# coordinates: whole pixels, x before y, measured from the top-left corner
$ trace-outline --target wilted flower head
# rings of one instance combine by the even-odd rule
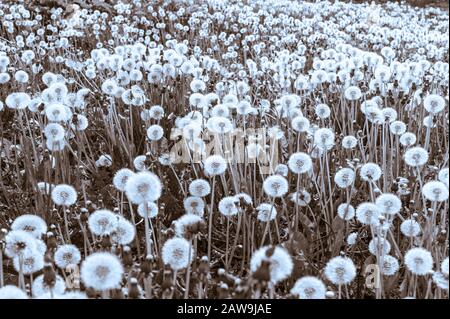
[[[199,216],[194,214],[184,214],[179,218],[175,221],[173,222],[175,227],[175,232],[178,237],[187,237],[190,235],[189,232],[199,227],[204,223],[203,219]]]

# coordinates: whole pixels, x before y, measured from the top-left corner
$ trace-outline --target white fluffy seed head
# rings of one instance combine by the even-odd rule
[[[159,179],[156,175],[152,173],[147,171],[143,171],[135,174],[131,176],[125,186],[125,191],[128,198],[132,203],[138,204],[155,201],[161,196],[162,191],[162,187],[161,183]]]
[[[412,248],[405,253],[404,261],[407,267],[413,274],[422,276],[428,274],[432,271],[433,265],[433,259],[431,253],[427,250],[423,248]]]

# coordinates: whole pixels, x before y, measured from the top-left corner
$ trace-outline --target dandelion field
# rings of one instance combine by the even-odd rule
[[[448,299],[449,117],[449,11],[430,6],[421,8],[390,2],[381,4],[338,2],[197,0],[135,1],[88,1],[71,4],[61,1],[0,1],[0,299],[426,299]]]

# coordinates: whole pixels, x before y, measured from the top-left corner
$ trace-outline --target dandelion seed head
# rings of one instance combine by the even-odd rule
[[[88,219],[88,224],[90,231],[94,234],[98,236],[106,235],[110,235],[117,227],[118,219],[117,215],[109,210],[105,209],[97,210],[90,215]]]
[[[343,168],[339,170],[335,173],[334,180],[337,186],[341,188],[346,188],[352,185],[354,181],[355,177],[355,173],[352,169],[348,168]]]
[[[352,149],[356,147],[357,145],[357,140],[354,136],[348,135],[349,136],[345,136],[342,140],[342,147],[346,149]]]
[[[280,246],[276,246],[273,251],[273,253],[269,258],[266,253],[272,247],[268,246],[264,246],[253,252],[250,263],[250,267],[252,272],[256,272],[261,265],[263,261],[269,261],[270,280],[274,285],[286,279],[291,275],[293,268],[293,264],[292,259],[287,250]]]
[[[307,172],[312,168],[312,162],[311,158],[308,154],[301,152],[296,152],[298,153],[293,153],[290,157],[288,161],[288,165],[291,171],[296,174],[299,174]]]
[[[161,253],[164,264],[168,265],[175,271],[177,271],[187,267],[192,260],[193,256],[193,250],[190,243],[184,238],[177,237],[169,239],[164,243]]]
[[[11,230],[19,230],[27,232],[36,238],[40,238],[44,234],[47,232],[47,226],[44,220],[40,217],[36,215],[26,214],[17,217],[11,225]]]
[[[28,299],[28,295],[21,289],[16,286],[12,285],[6,285],[0,288],[0,299]]]
[[[338,256],[339,257],[335,257],[328,261],[324,270],[324,274],[327,279],[331,282],[336,285],[344,285],[348,284],[353,281],[356,276],[356,268],[353,262],[350,258]]]
[[[23,254],[19,258],[19,256],[14,257],[13,262],[14,268],[18,274],[21,270],[23,274],[28,275],[32,274],[41,270],[44,266],[44,254],[36,250],[25,250]]]
[[[69,266],[73,265],[77,265],[80,263],[81,259],[81,254],[79,250],[75,245],[69,244],[63,244],[65,245],[58,246],[58,247],[55,252],[54,257],[55,264],[60,268],[64,270],[66,270]]]
[[[339,217],[345,220],[350,220],[354,218],[355,214],[355,210],[353,206],[349,204],[345,203],[343,203],[339,205],[337,209],[337,213]]]
[[[447,257],[442,261],[441,266],[441,272],[448,277],[449,275],[449,258]]]
[[[409,237],[414,237],[418,236],[421,232],[421,227],[419,223],[413,219],[407,219],[403,221],[400,226],[400,229],[403,235]]]
[[[206,180],[202,179],[196,179],[189,184],[189,192],[192,196],[203,197],[204,197],[210,194],[211,190],[211,186],[210,185]]]
[[[387,215],[393,215],[398,214],[402,206],[401,200],[396,195],[388,193],[384,193],[382,194],[376,198],[375,204],[379,206],[381,211],[381,212]]]
[[[135,226],[129,221],[123,217],[119,216],[117,220],[116,228],[112,231],[112,235],[111,237],[112,241],[122,246],[130,244],[133,240],[136,234]]]
[[[237,205],[236,206],[237,201],[235,197],[233,196],[228,196],[223,198],[219,201],[218,208],[220,213],[225,216],[230,217],[234,215],[238,214],[239,211]]]
[[[287,181],[283,176],[279,175],[273,175],[266,178],[263,183],[263,189],[266,194],[271,197],[283,197],[288,191],[289,186]]]
[[[445,107],[445,102],[444,98],[436,94],[431,94],[424,98],[424,106],[427,111],[432,114],[436,114],[442,111]]]
[[[5,246],[4,250],[6,255],[11,258],[24,254],[28,250],[32,251],[36,250],[37,243],[35,238],[28,232],[21,230],[13,230],[8,232],[5,238]]]
[[[227,164],[225,160],[222,156],[218,155],[212,155],[205,159],[204,163],[204,167],[205,173],[209,176],[211,176],[220,175],[224,173],[227,167]]]
[[[147,138],[151,141],[156,141],[160,140],[163,136],[164,132],[163,128],[159,125],[151,125],[147,130]]]
[[[262,222],[268,222],[273,220],[276,218],[277,214],[276,208],[272,205],[267,203],[262,203],[256,207],[256,211],[258,212],[257,217],[258,220]]]
[[[381,177],[382,173],[382,171],[378,164],[372,163],[366,163],[361,167],[360,172],[360,176],[362,180],[367,181],[376,181]]]
[[[417,140],[415,133],[407,132],[405,133],[404,133],[400,136],[399,140],[402,145],[406,147],[409,147],[415,144]]]
[[[116,172],[113,178],[113,184],[116,189],[122,192],[126,191],[125,190],[125,187],[129,179],[133,174],[134,176],[134,172],[129,169],[125,168],[122,168]]]
[[[65,281],[64,280],[61,276],[57,275],[56,274],[55,280],[53,285],[48,285],[44,280],[44,275],[39,275],[39,276],[35,278],[32,284],[32,289],[31,289],[34,297],[38,297],[51,292],[51,293],[55,295],[59,295],[63,294],[66,289]]]
[[[368,249],[371,254],[377,256],[381,256],[389,254],[389,253],[391,249],[391,245],[387,239],[386,238],[374,237],[369,243]]]
[[[293,287],[290,292],[294,295],[298,296],[300,300],[301,299],[325,299],[326,287],[324,283],[319,279],[315,277],[310,276],[306,276],[301,278],[296,281]]]
[[[398,272],[399,268],[399,264],[398,259],[394,257],[389,255],[385,255],[382,259],[381,266],[381,273],[386,276],[392,276],[396,274]]]
[[[153,202],[145,202],[147,203],[142,203],[138,205],[138,207],[137,211],[139,215],[140,216],[144,218],[151,218],[149,219],[155,218],[158,214],[159,209],[157,204]]]
[[[368,202],[364,202],[359,205],[356,210],[356,216],[359,222],[360,222],[365,225],[369,225],[376,224],[378,221],[379,217],[381,214],[380,208],[375,204]]]
[[[309,129],[310,125],[310,124],[309,120],[305,117],[301,116],[297,116],[292,119],[292,123],[291,124],[293,129],[298,132],[305,132]]]
[[[422,192],[426,199],[433,201],[441,202],[446,201],[449,197],[449,190],[445,184],[439,181],[431,181],[426,183],[423,185]]]
[[[124,271],[123,267],[118,257],[110,253],[104,252],[98,252],[90,255],[82,262],[81,269],[81,279],[85,286],[100,291],[104,291],[116,288],[120,285]]]
[[[194,196],[190,196],[186,198],[185,198],[183,202],[183,205],[185,210],[187,214],[193,214],[197,215],[201,217],[204,215],[205,203],[201,197]]]
[[[349,246],[351,246],[355,245],[358,238],[358,233],[354,232],[350,233],[347,237],[346,241]]]
[[[413,274],[421,276],[426,275],[430,273],[433,267],[433,259],[431,253],[427,250],[423,248],[412,248],[405,253],[404,260],[405,264],[407,267]]]
[[[423,148],[421,147],[412,147],[406,151],[404,156],[405,162],[408,166],[416,167],[421,166],[422,166],[427,163],[429,156],[428,152]]]
[[[132,203],[139,204],[146,202],[150,202],[155,201],[161,196],[162,190],[162,186],[160,181],[158,177],[154,174],[150,172],[145,171],[139,172],[131,176],[125,186],[125,192],[128,198]]]

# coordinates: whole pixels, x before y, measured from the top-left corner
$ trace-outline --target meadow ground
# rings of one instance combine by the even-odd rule
[[[449,18],[446,6],[421,3],[419,7],[396,3],[307,2],[282,0],[134,1],[127,3],[81,2],[69,5],[56,1],[0,1],[0,299],[177,298],[402,299],[448,299],[449,97]]]

